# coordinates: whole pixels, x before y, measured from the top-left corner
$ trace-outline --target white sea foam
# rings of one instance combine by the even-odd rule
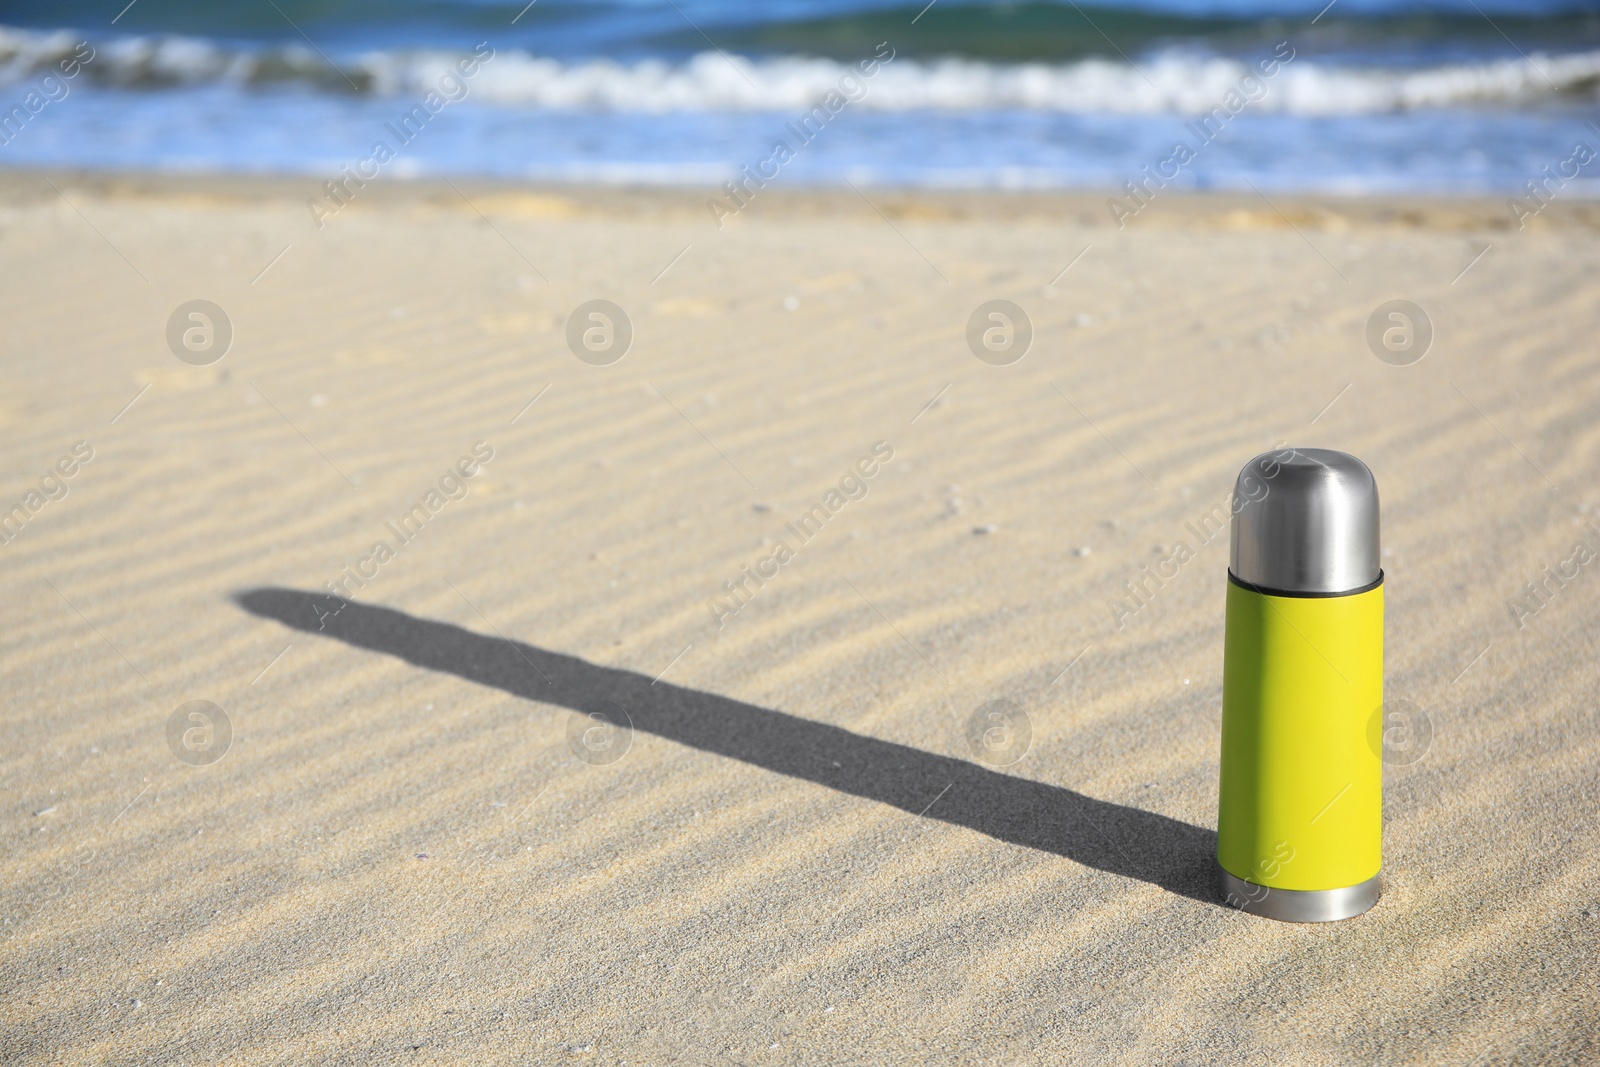
[[[889,111],[1032,111],[1087,114],[1199,114],[1210,110],[1252,70],[1246,62],[1173,49],[1129,63],[1096,58],[1061,64],[899,59],[881,66],[853,107]],[[794,111],[812,108],[854,68],[834,60],[800,57],[752,59],[709,52],[678,62],[650,59],[626,63],[604,59],[565,61],[503,50],[472,81],[472,96],[480,102],[527,108],[653,113],[697,111]],[[1409,68],[1352,66],[1302,57],[1282,66],[1252,110],[1309,116],[1355,115],[1445,107],[1526,107],[1560,98],[1600,101],[1600,51]],[[151,89],[214,85],[251,89],[290,86],[316,91],[412,96],[431,89],[465,52],[385,51],[335,56],[333,63],[303,45],[250,51],[197,38],[166,36],[94,41],[98,58],[85,70],[99,86]],[[70,54],[79,36],[67,31],[39,32],[0,27],[0,86],[25,81]]]
[[[955,59],[926,62],[897,59],[866,81],[865,96],[851,106],[880,110],[1022,110],[1111,114],[1202,113],[1210,110],[1252,70],[1242,61],[1169,52],[1131,66],[1125,63],[1094,59],[1067,64],[1001,64]],[[500,57],[476,87],[483,97],[500,103],[562,108],[658,112],[685,110],[804,110],[816,104],[851,68],[829,60],[796,58],[730,62],[710,52],[678,66],[653,61],[627,65],[601,61],[572,65],[515,54]],[[1408,70],[1350,68],[1299,59],[1282,66],[1254,106],[1257,110],[1304,115],[1360,114],[1464,105],[1521,106],[1567,94],[1593,96],[1600,77],[1599,52]]]

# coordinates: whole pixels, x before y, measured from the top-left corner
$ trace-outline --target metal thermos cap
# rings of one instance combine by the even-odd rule
[[[1243,467],[1236,482],[1231,544],[1230,572],[1241,582],[1267,591],[1306,595],[1328,595],[1355,591],[1374,584],[1380,577],[1379,498],[1371,470],[1354,456],[1334,450],[1313,448],[1287,448],[1258,456]]]

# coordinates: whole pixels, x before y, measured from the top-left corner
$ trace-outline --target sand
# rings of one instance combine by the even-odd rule
[[[3,546],[0,1059],[14,1063],[1393,1064],[1575,1063],[1600,1059],[1599,576],[1600,210],[1556,202],[1519,231],[1503,203],[1166,196],[1117,229],[1101,196],[766,192],[719,231],[697,193],[418,184],[371,188],[318,231],[305,207],[313,182],[7,173],[0,182],[2,504],[27,520]],[[1347,449],[1371,464],[1382,491],[1389,700],[1431,731],[1386,767],[1384,899],[1365,917],[1324,927],[1280,924],[1224,909],[1212,893],[1226,539],[1195,536],[1246,458],[1282,442]],[[964,336],[972,309],[993,298],[1021,305],[1036,333],[1025,359],[1000,367],[975,359]],[[1367,349],[1367,317],[1396,297],[1424,307],[1437,335],[1421,362],[1393,367]],[[625,307],[635,336],[620,362],[590,366],[567,348],[567,316],[591,298]],[[181,363],[164,336],[174,308],[213,300],[232,322],[231,349],[208,367]],[[969,724],[989,701],[1013,701],[1012,735],[980,762]],[[232,741],[184,749],[193,700],[223,708]],[[828,520],[806,541],[788,528],[820,503]],[[349,603],[316,595],[343,577]]]

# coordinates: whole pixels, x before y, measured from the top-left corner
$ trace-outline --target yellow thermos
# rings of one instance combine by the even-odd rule
[[[1235,489],[1227,595],[1217,853],[1221,894],[1227,903],[1250,913],[1295,922],[1335,921],[1358,915],[1375,905],[1380,895],[1382,762],[1380,737],[1371,736],[1383,698],[1383,579],[1379,556],[1379,501],[1373,474],[1358,458],[1335,450],[1302,448],[1262,454],[1242,468]]]

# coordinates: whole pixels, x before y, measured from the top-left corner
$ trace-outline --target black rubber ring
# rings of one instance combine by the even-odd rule
[[[1245,582],[1234,575],[1230,568],[1228,575],[1230,582],[1244,589],[1264,595],[1288,598],[1326,598],[1350,596],[1368,592],[1381,586],[1384,581],[1384,574],[1381,568],[1377,580],[1360,587],[1338,592],[1316,591],[1293,591],[1276,589]]]

